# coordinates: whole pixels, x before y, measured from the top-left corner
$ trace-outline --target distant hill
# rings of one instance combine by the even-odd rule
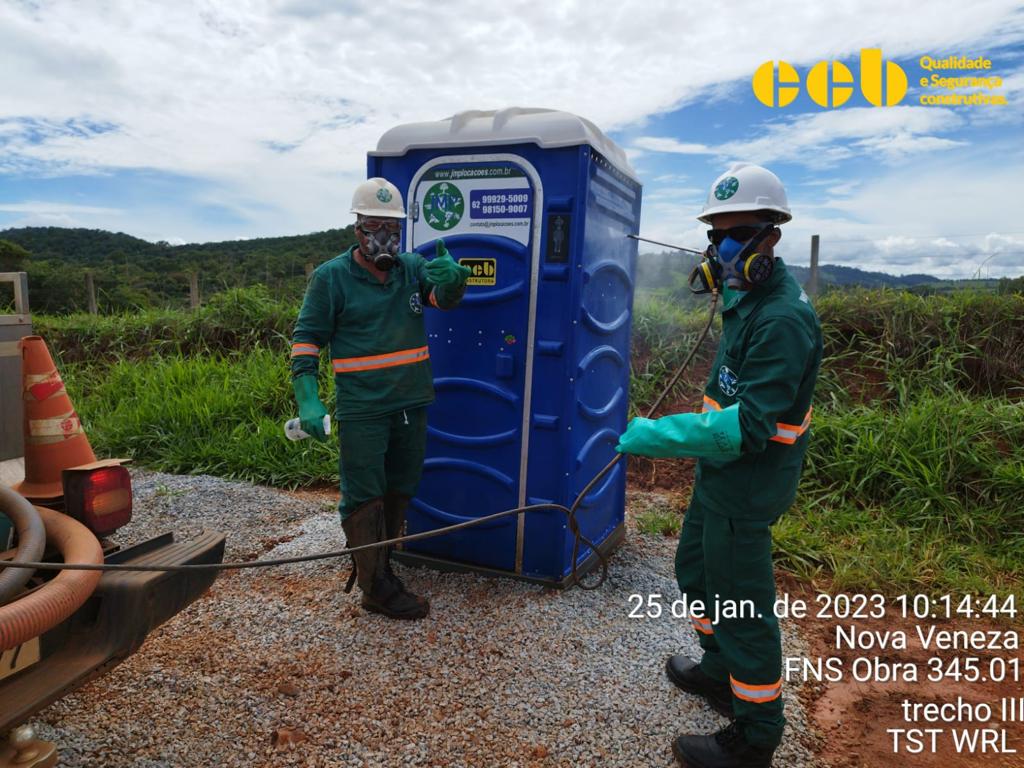
[[[100,311],[186,304],[190,272],[199,272],[202,296],[227,288],[265,282],[275,297],[300,296],[305,283],[305,263],[318,264],[342,252],[355,242],[352,226],[303,235],[172,246],[165,242],[153,243],[122,233],[77,228],[35,227],[0,230],[0,241],[8,241],[30,252],[22,268],[29,273],[31,305],[34,311],[56,313],[86,309],[85,271],[93,271]]]
[[[826,290],[830,287],[841,289],[856,287],[911,289],[924,292],[942,286],[955,286],[959,281],[941,281],[936,277],[925,274],[913,274],[897,276],[884,273],[861,270],[853,267],[826,264],[819,267],[819,290]],[[689,298],[686,283],[689,273],[699,260],[695,254],[683,254],[678,251],[665,251],[658,253],[640,253],[638,263],[638,285],[641,289],[668,291],[682,300]],[[809,278],[810,268],[787,263],[787,269],[800,284],[806,284]]]
[[[896,276],[880,272],[867,271],[852,267],[825,264],[819,266],[819,283],[842,287],[859,286],[871,288],[888,287],[898,287],[903,288],[941,282],[937,277],[925,274],[912,274]],[[801,284],[806,283],[809,278],[810,271],[809,267],[795,266],[787,264],[788,269]]]
[[[29,273],[31,308],[53,314],[86,309],[85,271],[92,270],[101,312],[157,306],[185,306],[188,300],[189,272],[199,272],[203,297],[225,288],[264,283],[276,298],[299,298],[305,285],[305,264],[317,264],[339,254],[355,242],[352,226],[302,235],[179,245],[144,240],[122,233],[79,228],[33,227],[0,230],[0,239],[26,250],[28,257],[16,249],[7,249],[25,259],[22,267]],[[893,275],[828,264],[820,266],[821,289],[859,286],[903,288],[923,292],[954,290],[968,281],[942,281],[928,274]],[[640,254],[638,284],[641,288],[670,290],[682,300],[690,298],[684,282],[697,257],[673,252]],[[807,267],[787,265],[799,283],[806,283],[809,271]],[[969,281],[981,287],[991,287],[992,281]],[[0,247],[0,268],[5,253]]]

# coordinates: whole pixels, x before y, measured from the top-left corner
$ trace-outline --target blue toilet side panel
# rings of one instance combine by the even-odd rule
[[[570,497],[574,498],[596,474],[617,455],[614,448],[627,423],[630,374],[630,340],[638,242],[625,236],[638,233],[641,201],[641,186],[612,167],[598,152],[588,149],[585,204],[586,209],[573,329],[572,397],[566,408],[572,430],[569,449]],[[577,516],[583,535],[599,545],[624,521],[625,503],[626,463],[623,459],[602,479],[581,504]],[[564,576],[571,567],[573,539],[567,536],[563,550]],[[590,552],[582,546],[576,558],[581,562]]]

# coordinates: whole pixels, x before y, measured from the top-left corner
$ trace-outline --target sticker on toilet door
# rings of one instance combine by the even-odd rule
[[[529,242],[532,227],[534,198],[528,179],[522,170],[510,163],[476,163],[462,165],[454,164],[435,167],[423,175],[416,187],[414,210],[419,212],[414,224],[414,242],[418,244],[449,235],[469,233],[507,237],[524,245]]]

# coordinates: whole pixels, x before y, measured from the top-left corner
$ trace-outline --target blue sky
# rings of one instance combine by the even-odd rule
[[[897,273],[922,272],[951,277],[1024,275],[1024,109],[1024,14],[1016,2],[930,3],[888,2],[684,4],[659,0],[638,3],[509,1],[484,12],[476,2],[268,0],[163,4],[113,0],[103,4],[14,0],[0,7],[0,69],[6,76],[0,107],[0,227],[35,225],[96,227],[174,243],[302,233],[348,224],[351,189],[365,174],[365,155],[384,131],[397,124],[442,118],[462,110],[538,105],[571,111],[594,121],[625,149],[644,184],[643,235],[693,247],[706,243],[697,217],[710,183],[734,160],[762,163],[786,183],[795,219],[785,227],[780,253],[795,264],[807,263],[810,234],[820,234],[822,261]],[[875,46],[906,71],[911,87],[899,106],[873,107],[858,92],[841,108],[818,107],[804,92],[785,108],[764,107],[752,93],[751,76],[764,60],[786,60],[803,79],[818,60],[840,60],[857,75],[859,50]],[[1000,80],[1006,106],[921,106],[920,57],[986,56]]]

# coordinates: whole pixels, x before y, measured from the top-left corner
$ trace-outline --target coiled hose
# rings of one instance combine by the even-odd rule
[[[97,570],[76,570],[63,571],[38,589],[6,605],[0,606],[0,652],[15,647],[59,624],[76,611],[92,594],[102,574]],[[58,549],[66,562],[77,563],[93,567],[102,566],[104,559],[102,548],[96,537],[82,524],[67,515],[42,507],[34,507],[44,527],[46,540]],[[8,572],[23,570],[20,568],[8,568]]]
[[[46,532],[40,516],[35,507],[19,494],[4,486],[0,486],[0,512],[9,517],[16,529],[18,542],[17,554],[13,558],[15,562],[36,561],[40,560],[45,550]],[[6,569],[0,572],[0,605],[2,605],[21,590],[32,576],[32,571],[24,569]]]

